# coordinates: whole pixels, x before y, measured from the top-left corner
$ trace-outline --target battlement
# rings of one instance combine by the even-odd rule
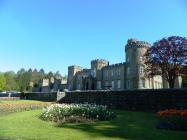
[[[108,63],[108,61],[103,59],[94,59],[96,60],[92,60],[91,63],[99,63],[97,62],[102,63]]]
[[[80,66],[74,65],[70,66],[69,65],[68,69],[84,69]]]
[[[126,65],[125,64],[125,62],[121,63],[119,63],[106,66],[103,68],[107,68],[118,67]]]
[[[102,59],[94,59],[96,60],[92,60],[91,63],[91,69],[94,70],[99,70],[103,68],[104,67],[109,65],[109,61]]]
[[[133,47],[137,47],[148,48],[152,45],[149,43],[144,41],[140,41],[136,39],[128,39],[127,44],[125,47],[125,50],[128,50],[126,49]]]
[[[82,70],[77,72],[77,74],[88,73],[92,72],[91,71],[91,69],[87,69],[86,68],[82,69]]]

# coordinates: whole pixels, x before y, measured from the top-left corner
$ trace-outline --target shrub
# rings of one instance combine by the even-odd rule
[[[163,129],[178,130],[185,130],[186,132],[187,128],[187,110],[183,110],[169,109],[171,110],[166,110],[158,112],[157,114],[159,118],[159,122],[158,123],[157,128]]]
[[[44,110],[40,116],[41,119],[49,121],[64,123],[65,122],[81,122],[97,120],[103,121],[106,120],[110,120],[114,118],[115,118],[115,114],[112,112],[108,110],[106,106],[99,105],[83,104],[53,104],[51,105],[45,109]]]

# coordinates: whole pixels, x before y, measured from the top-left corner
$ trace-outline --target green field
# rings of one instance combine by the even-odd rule
[[[11,139],[32,140],[36,139],[37,140],[107,140],[105,139],[114,140],[156,140],[187,140],[187,133],[185,132],[174,131],[160,130],[156,129],[155,127],[157,120],[155,114],[149,113],[136,112],[122,111],[114,111],[117,113],[117,117],[114,121],[97,122],[89,124],[66,124],[59,127],[52,123],[43,121],[38,118],[39,113],[40,114],[41,110],[35,110],[31,111],[27,111],[23,112],[13,113],[6,115],[0,116],[0,139],[6,138]]]

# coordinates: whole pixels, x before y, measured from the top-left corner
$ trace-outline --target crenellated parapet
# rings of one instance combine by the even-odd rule
[[[103,59],[94,59],[96,60],[92,60],[91,63],[99,63],[108,64],[108,61]]]
[[[125,62],[122,63],[112,64],[104,67],[104,69],[107,68],[111,68],[123,66],[125,65]]]
[[[77,69],[81,70],[84,69],[80,66],[74,65],[70,66],[69,65],[68,69]]]
[[[99,70],[103,68],[104,67],[109,65],[109,61],[102,59],[94,59],[96,60],[92,60],[91,63],[91,69],[94,70]]]
[[[150,44],[149,43],[144,41],[140,41],[136,39],[128,39],[127,43],[125,47],[125,51],[126,50],[133,47],[147,48],[148,48],[152,45]]]

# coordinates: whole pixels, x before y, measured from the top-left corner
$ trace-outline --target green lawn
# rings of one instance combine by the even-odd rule
[[[98,122],[90,124],[67,124],[59,127],[52,123],[43,121],[38,118],[39,113],[40,114],[41,110],[35,110],[29,111],[24,112],[14,113],[7,115],[0,116],[0,139],[2,138],[30,140],[36,139],[39,140],[103,140],[107,139],[112,140],[126,140],[124,139],[133,140],[187,140],[187,134],[186,132],[159,130],[155,128],[156,120],[156,116],[151,113],[134,112],[122,111],[116,111],[117,115],[118,115],[116,119],[112,121]]]

